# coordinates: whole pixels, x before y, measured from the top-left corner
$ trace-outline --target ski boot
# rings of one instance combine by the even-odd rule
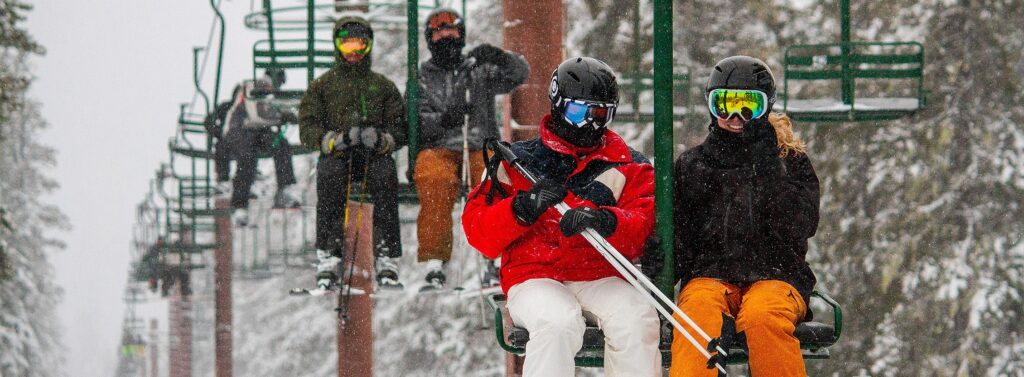
[[[376,264],[375,262],[377,284],[379,289],[388,290],[400,290],[404,288],[404,285],[398,280],[399,268],[397,262],[397,258],[393,258],[381,256],[376,258]]]
[[[337,265],[341,262],[341,258],[337,257],[330,251],[318,249],[317,254],[318,262],[316,266],[317,272],[317,287],[322,290],[329,290],[338,286],[338,277],[336,273]]]
[[[277,209],[290,208],[299,208],[301,204],[299,198],[301,194],[295,185],[291,185],[278,189],[274,197],[274,201],[273,208]]]
[[[434,291],[443,289],[446,281],[446,276],[444,270],[444,262],[440,260],[432,259],[427,261],[427,268],[428,272],[425,278],[428,284],[421,288],[420,292]]]
[[[250,226],[250,222],[249,213],[246,208],[236,208],[232,214],[232,219],[234,224],[239,227],[243,227]]]

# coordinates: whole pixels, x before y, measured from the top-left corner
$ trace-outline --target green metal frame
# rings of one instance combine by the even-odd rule
[[[507,352],[519,355],[524,355],[526,350],[522,347],[519,347],[509,344],[506,340],[503,323],[502,302],[506,301],[505,295],[501,294],[495,294],[488,297],[488,303],[491,307],[494,313],[496,326],[495,331],[496,338],[500,347]],[[592,367],[599,368],[604,367],[603,348],[589,348],[585,346],[577,354],[574,358],[575,365],[578,367]],[[668,367],[671,361],[670,350],[666,347],[662,347],[662,363],[664,367]]]
[[[925,106],[926,96],[923,86],[924,48],[919,42],[888,42],[884,43],[862,42],[851,42],[850,9],[850,0],[840,0],[840,42],[831,44],[797,45],[786,48],[784,62],[784,75],[783,108],[793,119],[816,122],[868,121],[883,121],[896,119],[911,115]],[[856,107],[855,82],[857,78],[878,80],[907,79],[917,79],[916,109],[873,109]],[[788,80],[838,80],[840,84],[840,97],[842,106],[848,106],[849,110],[819,111],[788,111],[790,91],[788,85]],[[906,46],[916,47],[912,54],[859,54],[855,51],[860,47],[890,47],[897,48]],[[911,65],[913,68],[860,68],[864,64],[885,65]],[[815,54],[814,51],[839,48],[839,54]],[[811,51],[811,54],[794,54],[800,51]]]
[[[631,112],[626,112],[620,105],[616,118],[621,117],[627,121],[632,121],[639,124],[654,121],[654,114],[645,114],[640,111],[640,97],[643,92],[654,91],[654,75],[649,73],[638,73],[632,72],[621,76],[619,83],[620,90],[630,94]],[[682,107],[687,111],[682,114],[675,114],[675,107],[672,108],[672,120],[677,121],[684,121],[690,117],[695,110],[691,107],[690,95],[691,79],[689,73],[673,73],[671,78],[672,95],[675,100],[677,95],[682,95]]]
[[[672,0],[654,0],[653,58],[654,62],[654,130],[655,152],[654,164],[655,172],[655,198],[656,236],[663,241],[660,245],[663,257],[663,267],[656,279],[656,284],[666,296],[673,297],[676,278],[674,270],[673,231],[673,177],[672,162],[674,158],[673,131],[673,104],[672,89],[673,59]]]
[[[924,108],[926,101],[926,94],[923,87],[924,47],[918,42],[849,42],[845,43],[799,45],[790,46],[785,50],[784,63],[783,110],[790,114],[795,120],[818,121],[857,121],[890,120],[904,117]],[[873,109],[857,108],[856,103],[855,83],[857,79],[878,80],[916,80],[916,93],[917,107],[913,109]],[[841,85],[841,102],[850,109],[838,109],[834,111],[808,111],[804,112],[790,111],[789,106],[792,95],[789,89],[791,80],[802,80],[839,81]],[[880,49],[909,50],[909,53],[858,53],[857,50]],[[900,68],[878,67],[892,65],[906,66]],[[836,49],[840,50],[838,54],[827,53]]]
[[[832,308],[833,316],[833,333],[831,341],[826,344],[817,344],[801,343],[800,348],[804,351],[804,358],[810,360],[830,359],[829,347],[837,342],[840,338],[843,326],[843,316],[841,307],[835,300],[826,293],[821,291],[813,291],[811,297],[820,299]],[[495,336],[500,347],[507,352],[519,355],[525,354],[525,348],[509,344],[506,338],[504,314],[502,310],[503,304],[507,301],[504,294],[495,294],[488,297],[488,302],[494,314],[495,326]],[[578,367],[603,367],[603,348],[596,348],[584,346],[576,356],[574,361]],[[748,362],[748,355],[745,350],[737,347],[730,350],[730,355],[726,361],[727,365],[743,364]],[[663,365],[668,366],[671,362],[671,353],[664,343],[662,348],[663,356]]]
[[[821,300],[831,307],[833,314],[833,332],[831,341],[826,344],[802,343],[801,341],[800,348],[803,352],[803,358],[806,360],[820,360],[829,359],[831,355],[829,348],[839,340],[842,332],[843,324],[843,316],[841,307],[834,299],[825,292],[814,290],[811,295],[812,299],[817,298]],[[726,365],[746,364],[749,360],[749,356],[745,349],[734,348],[730,350],[730,354],[726,361]]]

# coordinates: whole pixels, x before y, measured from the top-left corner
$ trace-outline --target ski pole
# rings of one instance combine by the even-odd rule
[[[340,310],[339,314],[342,319],[343,323],[347,323],[349,305],[353,290],[352,282],[355,271],[355,267],[359,240],[361,233],[361,227],[364,209],[364,204],[360,202],[360,207],[356,212],[355,226],[356,226],[355,234],[353,238],[353,246],[350,255],[350,261],[348,265],[348,272],[344,275],[344,267],[342,267],[343,274],[338,276],[340,282],[342,276],[347,276],[343,289],[345,290],[344,294],[339,295]],[[360,195],[363,200],[365,200],[367,189],[367,179],[371,157],[368,149],[366,149],[364,155],[364,167],[363,176],[361,180]],[[346,212],[349,207],[351,196],[346,197]],[[343,225],[346,230],[350,224],[347,217]],[[351,190],[351,168],[349,174],[349,193]],[[342,287],[338,287],[340,292]]]
[[[674,317],[668,313],[664,306],[668,306],[709,343],[712,339],[695,322],[662,293],[639,271],[609,243],[593,229],[587,228],[582,235],[633,287],[640,291],[647,301],[660,313],[704,356],[710,360],[712,357]],[[532,183],[536,183],[539,179],[524,166],[509,146],[495,140],[490,140],[489,142],[493,150],[500,154],[502,158]],[[571,208],[564,202],[560,202],[554,206],[562,215]],[[727,352],[717,345],[716,349],[720,355],[727,356]],[[724,367],[716,362],[716,366],[722,373],[726,373]],[[654,297],[648,292],[655,292]]]

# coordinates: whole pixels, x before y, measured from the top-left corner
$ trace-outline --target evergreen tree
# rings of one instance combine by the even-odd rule
[[[0,0],[0,168],[0,271],[7,279],[0,279],[0,376],[56,376],[62,360],[59,329],[55,311],[61,294],[53,279],[53,271],[46,254],[62,247],[59,241],[47,235],[50,229],[65,227],[65,219],[57,208],[40,202],[39,196],[53,190],[57,185],[42,171],[54,164],[54,150],[38,144],[39,134],[46,125],[38,112],[38,104],[28,99],[26,93],[31,77],[26,62],[30,56],[44,53],[42,49],[22,27],[21,23],[31,9],[30,5],[14,0]]]

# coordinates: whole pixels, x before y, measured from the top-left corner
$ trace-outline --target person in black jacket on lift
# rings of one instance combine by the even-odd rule
[[[819,213],[819,183],[802,142],[794,137],[790,120],[785,115],[771,113],[776,94],[774,77],[764,61],[745,56],[734,56],[723,60],[716,65],[707,83],[706,98],[712,116],[709,134],[703,143],[684,152],[675,162],[675,237],[676,271],[684,285],[677,304],[714,339],[722,333],[723,315],[735,318],[736,332],[746,332],[751,376],[806,376],[799,343],[793,334],[795,327],[807,314],[807,302],[816,279],[805,259],[808,239],[816,233]],[[694,349],[677,332],[672,347],[671,376],[716,376],[716,370],[706,368],[707,359]]]

